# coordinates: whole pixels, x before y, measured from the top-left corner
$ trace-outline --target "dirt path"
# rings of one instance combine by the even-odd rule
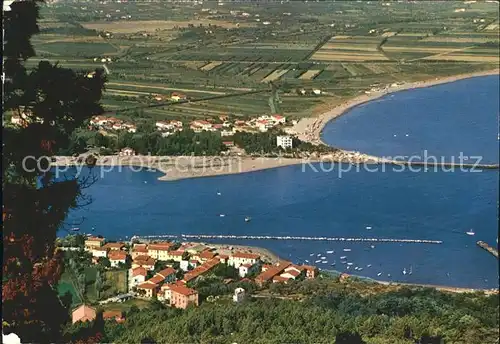
[[[115,85],[116,86],[126,86],[140,88],[153,88],[165,90],[170,91],[193,92],[196,93],[205,93],[217,95],[222,95],[226,94],[225,92],[221,92],[205,90],[190,89],[178,88],[165,87],[156,85],[146,85],[131,83],[130,83],[108,82],[107,85],[111,86]]]

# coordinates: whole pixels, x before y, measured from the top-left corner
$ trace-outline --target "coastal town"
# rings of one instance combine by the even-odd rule
[[[281,283],[286,284],[291,282],[318,278],[320,273],[317,266],[297,264],[280,259],[267,251],[257,248],[239,247],[191,242],[177,242],[167,241],[143,242],[134,240],[129,243],[109,241],[99,236],[86,236],[81,247],[60,246],[61,250],[82,256],[91,256],[91,264],[102,267],[106,270],[115,270],[126,276],[126,289],[103,300],[95,300],[93,305],[83,302],[72,311],[72,323],[95,320],[98,308],[106,307],[103,313],[104,319],[113,319],[119,322],[125,321],[124,312],[105,305],[133,300],[158,301],[168,307],[184,309],[198,306],[214,297],[210,295],[204,295],[202,300],[196,286],[196,282],[205,280],[215,274],[223,278],[222,283],[226,285],[235,285],[232,302],[243,302],[252,290],[266,290],[271,284]],[[250,290],[244,289],[245,284],[251,286]],[[226,271],[221,274],[215,271]],[[344,274],[342,278],[349,277]]]

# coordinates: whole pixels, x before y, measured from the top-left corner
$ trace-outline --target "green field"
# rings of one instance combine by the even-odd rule
[[[281,108],[287,116],[307,116],[322,103],[328,103],[332,97],[349,97],[376,82],[413,81],[460,73],[491,69],[498,65],[498,8],[492,3],[471,3],[466,6],[461,2],[440,2],[396,3],[386,6],[379,2],[268,3],[258,7],[244,2],[227,3],[223,6],[208,2],[201,7],[188,3],[177,3],[164,6],[158,3],[134,2],[122,3],[86,2],[84,8],[76,3],[61,2],[44,6],[41,12],[41,33],[32,39],[39,56],[28,61],[28,66],[35,66],[40,58],[86,72],[102,67],[100,60],[93,62],[96,57],[112,57],[112,63],[106,63],[109,72],[107,89],[103,101],[105,108],[129,120],[144,120],[119,109],[140,106],[144,116],[156,119],[175,118],[186,119],[210,117],[225,113],[240,115],[259,115],[271,112],[267,103],[268,93],[243,97],[236,94],[252,90],[267,90],[270,80],[283,88]],[[149,108],[152,94],[168,95],[177,90],[196,100],[218,95],[232,95],[226,98],[179,105]],[[294,90],[302,87],[329,90],[325,96],[312,99],[298,96]],[[465,12],[454,12],[459,8],[466,8]]]

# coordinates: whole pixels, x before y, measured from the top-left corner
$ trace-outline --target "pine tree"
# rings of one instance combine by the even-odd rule
[[[3,56],[4,78],[3,116],[4,122],[6,113],[23,116],[23,125],[11,126],[4,124],[2,132],[3,144],[2,184],[3,202],[3,249],[2,319],[4,324],[4,333],[11,332],[18,334],[23,342],[60,342],[62,326],[69,320],[69,312],[58,297],[56,288],[62,272],[61,252],[55,249],[56,234],[70,209],[77,206],[82,186],[79,180],[56,180],[53,174],[47,170],[51,156],[68,142],[70,134],[92,116],[100,114],[104,111],[99,103],[105,83],[104,73],[97,69],[93,78],[87,78],[85,72],[77,72],[54,65],[46,61],[41,61],[34,70],[28,71],[24,66],[24,62],[35,54],[29,39],[38,32],[39,0],[25,0],[12,3],[9,11],[4,13],[4,52]]]

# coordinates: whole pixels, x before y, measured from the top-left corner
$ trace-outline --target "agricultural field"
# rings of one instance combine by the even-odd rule
[[[389,60],[384,54],[379,51],[379,46],[383,39],[379,37],[355,36],[338,35],[331,38],[331,39],[312,55],[311,60],[328,61],[372,61]]]
[[[28,68],[34,68],[40,60],[46,60],[87,73],[106,66],[108,82],[102,103],[107,111],[125,119],[135,121],[174,118],[181,119],[206,118],[226,113],[242,116],[251,116],[269,113],[269,82],[281,88],[281,109],[286,116],[308,116],[324,104],[361,93],[375,83],[404,82],[494,68],[498,66],[498,4],[481,2],[465,5],[461,2],[392,2],[388,7],[377,1],[365,2],[345,1],[271,3],[228,2],[221,6],[214,2],[135,2],[118,3],[113,0],[102,2],[59,2],[42,6],[40,33],[32,38],[38,56],[27,61]],[[189,97],[190,103],[159,105],[153,98],[157,96],[168,99],[172,92],[181,92]],[[315,87],[324,91],[320,97],[299,96],[297,89]],[[110,58],[111,62],[100,62],[104,58]],[[245,94],[250,91],[261,91],[255,94]],[[454,11],[465,7],[464,13]]]

